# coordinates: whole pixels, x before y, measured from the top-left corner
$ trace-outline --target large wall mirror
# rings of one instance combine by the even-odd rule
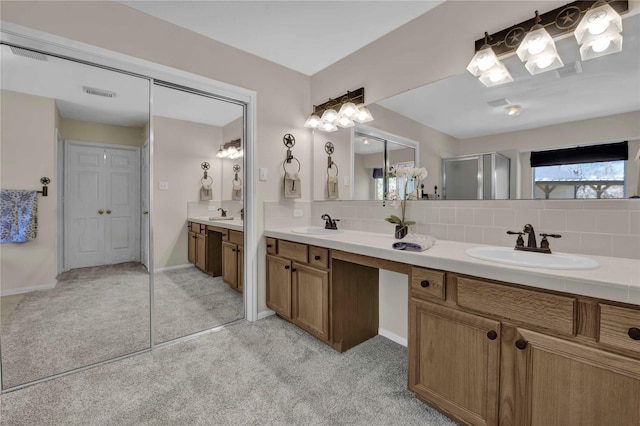
[[[7,389],[36,380],[150,348],[150,302],[148,265],[149,253],[149,219],[142,214],[149,202],[149,79],[126,74],[3,44],[1,48],[2,76],[2,160],[1,170],[3,238],[1,262],[1,344],[2,388]],[[38,217],[35,238],[22,242],[5,242],[5,233],[11,226],[24,227],[21,217]],[[47,195],[37,194],[37,211],[23,198],[16,198],[16,190],[42,190],[41,177],[48,177]],[[10,214],[16,206],[22,209],[18,219]]]
[[[236,256],[224,259],[223,247],[231,229],[240,239],[243,228],[242,215],[244,190],[243,181],[243,157],[219,158],[218,152],[233,146],[237,151],[242,150],[243,122],[243,106],[215,98],[210,95],[157,84],[154,88],[153,130],[154,142],[154,218],[154,320],[154,343],[161,343],[218,326],[244,317],[244,295],[234,284],[237,280],[238,260],[244,245],[236,243],[229,253]],[[211,219],[216,220],[218,232],[203,228],[202,233],[186,229],[190,218],[207,222]],[[202,241],[204,258],[192,265],[189,258],[190,238],[194,240]],[[223,265],[235,271],[235,281],[223,276]],[[203,194],[203,186],[210,191]]]
[[[545,198],[545,194],[533,179],[557,180],[558,187],[548,195],[552,198],[573,198],[582,190],[568,181],[584,180],[594,185],[600,180],[613,180],[618,189],[600,195],[629,197],[638,194],[638,155],[640,147],[640,15],[623,16],[624,44],[621,52],[582,62],[575,39],[570,37],[555,41],[565,67],[531,76],[516,55],[502,59],[515,81],[500,86],[486,87],[467,71],[421,87],[409,90],[368,106],[374,117],[369,126],[418,141],[421,149],[421,165],[428,169],[429,176],[425,184],[429,194],[436,185],[442,190],[442,160],[464,156],[495,153],[510,159],[509,199]],[[628,141],[628,160],[621,164],[585,170],[573,167],[536,174],[530,165],[530,152],[613,143]],[[331,138],[336,134],[349,133],[347,128],[334,133],[316,132],[315,137]],[[508,115],[507,106],[520,106],[520,115]],[[446,178],[455,185],[455,175],[451,172]],[[625,190],[619,190],[621,180]],[[594,190],[587,196],[594,196]]]

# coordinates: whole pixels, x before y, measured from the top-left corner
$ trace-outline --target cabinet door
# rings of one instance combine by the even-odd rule
[[[238,291],[243,292],[244,286],[244,251],[242,246],[238,246],[237,249],[237,287]]]
[[[291,261],[274,256],[267,255],[266,270],[267,302],[267,306],[283,317],[291,320]]]
[[[196,264],[196,233],[189,231],[188,234],[188,262],[192,264]]]
[[[207,239],[206,235],[200,234],[195,234],[195,266],[201,270],[206,272],[207,268],[206,255]]]
[[[294,323],[322,340],[328,340],[329,336],[329,273],[325,270],[321,270],[302,265],[294,262],[292,266],[292,283],[293,315],[292,319]]]
[[[237,289],[237,245],[232,243],[226,242],[222,242],[222,277],[224,282],[228,284],[231,288]]]
[[[434,404],[465,422],[477,425],[495,425],[498,421],[498,402],[500,339],[500,323],[439,305],[412,298],[410,303],[409,332],[409,389],[425,402]]]
[[[518,347],[514,352],[516,360],[515,367],[517,398],[515,402],[515,418],[513,423],[519,425],[571,426],[626,425],[640,425],[640,360],[620,356],[582,345],[518,328]]]

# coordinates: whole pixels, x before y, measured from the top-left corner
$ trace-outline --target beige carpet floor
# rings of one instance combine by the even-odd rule
[[[407,389],[407,354],[405,348],[381,336],[377,336],[344,353],[340,354],[298,328],[276,317],[272,317],[253,323],[243,322],[213,333],[160,348],[156,350],[16,391],[0,396],[0,425],[257,425],[394,425],[449,426],[455,423],[416,399]]]
[[[11,304],[12,312],[2,320],[0,335],[3,388],[7,388],[144,349],[150,347],[149,275],[140,263],[124,263],[124,264],[75,269],[59,275],[56,288],[26,294],[16,303]],[[230,322],[243,317],[243,297],[223,283],[220,278],[213,278],[194,268],[155,274],[156,342],[162,342]]]

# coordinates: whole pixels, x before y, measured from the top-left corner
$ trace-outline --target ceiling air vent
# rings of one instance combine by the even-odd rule
[[[504,107],[511,104],[510,103],[509,100],[505,98],[500,98],[502,99],[498,99],[491,101],[487,102],[488,105],[492,107]]]
[[[577,62],[570,63],[563,67],[554,71],[557,73],[558,78],[562,78],[582,73],[582,66],[580,61],[575,61]]]
[[[36,60],[42,61],[46,61],[48,60],[47,56],[41,53],[21,48],[13,46],[9,46],[13,54]]]
[[[115,92],[109,91],[102,89],[94,88],[86,86],[83,86],[83,91],[88,94],[93,95],[111,98],[115,98],[116,94]]]

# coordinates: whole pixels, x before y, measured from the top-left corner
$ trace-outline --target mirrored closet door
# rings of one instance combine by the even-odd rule
[[[183,90],[166,84],[159,83],[153,85],[153,149],[154,303],[154,344],[162,343],[244,318],[243,276],[244,266],[243,222],[244,172],[242,149],[244,122],[244,107],[203,93]]]
[[[150,348],[150,282],[147,268],[149,256],[149,161],[149,101],[150,83],[148,79],[3,44],[1,48],[2,75],[1,86],[2,115],[1,168],[3,243],[1,247],[1,326],[0,330],[2,389],[9,388]],[[18,235],[26,223],[31,224],[23,243]],[[37,189],[36,206],[27,197]]]

